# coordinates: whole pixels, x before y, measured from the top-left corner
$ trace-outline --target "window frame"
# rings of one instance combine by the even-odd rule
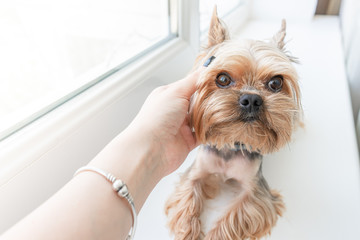
[[[24,118],[13,124],[8,127],[7,129],[3,130],[0,129],[0,142],[5,139],[24,128],[65,103],[76,97],[80,94],[99,83],[110,76],[126,67],[132,63],[135,62],[168,42],[178,37],[177,28],[178,21],[176,12],[178,8],[178,0],[168,0],[168,12],[169,16],[167,20],[169,23],[168,32],[167,36],[150,45],[146,48],[135,54],[123,62],[120,63],[111,69],[105,71],[98,76],[93,79],[89,79],[87,83],[71,90],[58,99],[47,103],[41,108],[28,115],[21,115],[21,117],[24,116]]]

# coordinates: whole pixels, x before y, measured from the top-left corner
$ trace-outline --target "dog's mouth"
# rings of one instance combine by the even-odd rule
[[[241,113],[240,116],[239,120],[243,122],[250,123],[255,121],[259,121],[260,119],[260,115],[258,112],[257,114],[251,113]]]
[[[259,120],[259,118],[255,116],[250,116],[240,119],[244,122],[253,122]]]

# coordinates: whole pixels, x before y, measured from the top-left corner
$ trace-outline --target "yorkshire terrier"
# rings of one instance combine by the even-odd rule
[[[211,21],[208,37],[208,44],[196,59],[194,70],[203,67],[198,80],[197,90],[192,97],[190,107],[190,123],[194,129],[197,140],[201,143],[195,162],[182,176],[175,190],[166,203],[165,210],[168,220],[168,225],[176,240],[196,240],[200,239],[215,240],[258,239],[268,235],[285,209],[282,197],[277,191],[270,189],[262,173],[262,156],[278,150],[291,140],[291,134],[300,121],[301,112],[300,93],[297,72],[291,63],[298,62],[285,48],[286,25],[284,19],[280,31],[269,41],[245,40],[230,40],[227,28],[219,18],[215,7]],[[226,213],[220,217],[212,229],[206,233],[202,232],[200,216],[204,210],[204,200],[214,199],[223,185],[228,185],[236,191],[236,196],[228,207]]]

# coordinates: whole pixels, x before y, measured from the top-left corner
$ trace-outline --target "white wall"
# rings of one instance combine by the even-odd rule
[[[298,22],[311,20],[314,15],[316,7],[317,0],[253,0],[252,11],[252,19],[260,19],[277,20],[279,21],[284,18],[288,21],[294,21]]]
[[[343,0],[340,13],[343,38],[344,50],[347,74],[351,96],[354,119],[357,123],[357,127],[358,145],[360,150],[360,87],[360,1],[356,0]]]

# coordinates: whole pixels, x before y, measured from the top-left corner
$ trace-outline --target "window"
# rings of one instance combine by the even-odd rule
[[[174,27],[176,23],[170,21],[169,13],[170,5],[168,0],[101,0],[65,0],[59,1],[37,0],[0,1],[0,75],[0,140],[75,96],[141,56],[165,42],[175,37]]]

